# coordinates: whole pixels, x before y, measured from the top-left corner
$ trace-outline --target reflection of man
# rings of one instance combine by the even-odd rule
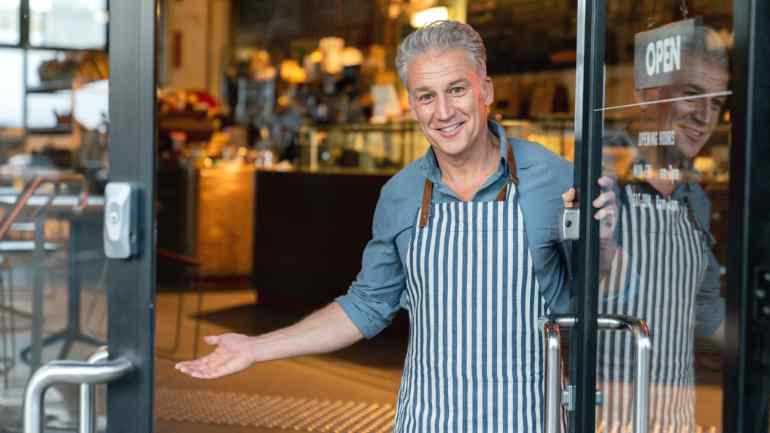
[[[696,27],[695,37],[688,48],[695,54],[681,59],[687,77],[677,84],[644,91],[646,120],[636,127],[632,137],[641,137],[652,129],[659,141],[638,142],[638,155],[633,172],[637,178],[622,187],[618,244],[623,247],[610,263],[605,263],[610,275],[601,284],[607,299],[599,307],[600,313],[629,315],[647,320],[652,333],[653,349],[649,414],[651,431],[670,432],[695,431],[694,397],[694,336],[721,340],[724,305],[720,295],[719,266],[712,251],[713,239],[709,231],[710,203],[691,168],[691,161],[703,148],[716,126],[724,104],[728,78],[726,53],[715,32],[703,27]],[[630,337],[624,335],[599,333],[599,384],[606,397],[598,420],[601,430],[609,432],[626,431],[631,421],[633,354]],[[667,136],[674,142],[659,140]]]
[[[396,61],[400,76],[408,90],[412,113],[431,145],[426,155],[394,176],[383,188],[374,216],[373,237],[364,251],[362,269],[346,295],[293,326],[257,337],[231,334],[205,338],[217,350],[202,359],[178,364],[178,369],[197,378],[213,378],[243,370],[255,362],[336,350],[379,333],[402,306],[410,313],[410,340],[397,406],[396,432],[480,432],[503,431],[526,433],[542,431],[543,345],[537,322],[549,309],[564,311],[566,304],[566,270],[558,234],[560,195],[571,183],[571,165],[536,144],[507,138],[503,127],[487,120],[494,88],[486,72],[486,53],[481,37],[469,26],[455,22],[438,22],[414,32],[402,42]]]

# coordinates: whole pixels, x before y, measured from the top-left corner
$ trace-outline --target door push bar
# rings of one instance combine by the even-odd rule
[[[648,433],[648,406],[650,379],[650,365],[652,344],[650,339],[648,326],[644,320],[627,316],[613,315],[599,315],[597,319],[597,328],[603,330],[627,331],[632,333],[635,341],[637,366],[634,379],[634,433]],[[543,330],[546,350],[545,365],[545,371],[546,433],[559,433],[561,425],[559,417],[560,411],[560,401],[562,396],[561,375],[561,351],[560,328],[573,328],[577,323],[577,317],[569,315],[552,315],[541,319],[541,325]]]
[[[81,385],[81,421],[80,432],[87,431],[83,428],[90,428],[93,432],[93,385],[110,382],[120,379],[134,370],[134,365],[128,360],[123,358],[107,361],[108,355],[105,350],[99,349],[87,362],[77,361],[53,361],[43,366],[34,373],[27,384],[24,397],[23,433],[43,433],[43,400],[45,392],[51,385],[61,383]],[[84,395],[87,401],[83,401]]]

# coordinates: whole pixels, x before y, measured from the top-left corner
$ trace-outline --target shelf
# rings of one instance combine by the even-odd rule
[[[57,127],[39,128],[30,128],[26,130],[28,135],[52,135],[67,134],[72,133],[72,126],[55,126]]]
[[[40,94],[53,93],[65,91],[71,91],[72,82],[52,82],[52,83],[41,85],[42,86],[28,87],[26,89],[26,94]]]

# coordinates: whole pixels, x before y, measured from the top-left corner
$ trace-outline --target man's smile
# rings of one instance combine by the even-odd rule
[[[449,138],[455,135],[465,123],[464,121],[460,121],[440,128],[435,128],[435,130],[439,132],[442,136]]]

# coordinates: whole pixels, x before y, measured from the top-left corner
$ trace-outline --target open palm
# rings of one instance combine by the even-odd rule
[[[254,355],[253,338],[242,334],[229,333],[220,335],[204,337],[204,341],[208,344],[216,346],[215,350],[210,354],[194,360],[177,363],[175,367],[182,372],[196,378],[207,379],[213,379],[241,371],[249,367],[254,361]]]

